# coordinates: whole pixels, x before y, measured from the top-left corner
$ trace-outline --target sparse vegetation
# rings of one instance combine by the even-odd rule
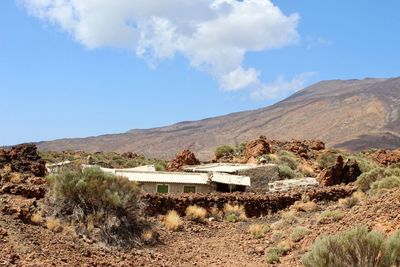
[[[400,232],[395,233],[393,236],[385,240],[384,234],[374,231],[369,231],[364,227],[356,227],[356,228],[334,235],[321,237],[317,239],[312,248],[302,259],[302,262],[305,267],[325,267],[348,266],[360,267],[371,266],[381,267],[398,266],[400,259]]]
[[[34,224],[38,225],[41,224],[43,219],[41,214],[38,212],[35,213],[31,216],[30,221]]]
[[[245,206],[237,205],[226,204],[224,207],[224,211],[225,219],[229,222],[247,221],[247,218],[244,207]]]
[[[167,229],[172,231],[176,231],[180,229],[182,225],[182,221],[178,213],[174,210],[172,210],[167,213],[164,219],[164,224]]]
[[[286,179],[291,179],[295,177],[295,173],[290,167],[285,164],[281,164],[279,165],[278,166],[279,176]]]
[[[323,212],[319,215],[318,220],[320,223],[324,223],[326,221],[337,221],[341,219],[344,216],[342,212],[338,210],[328,210]]]
[[[234,148],[228,145],[223,145],[221,146],[216,148],[215,153],[214,152],[216,159],[220,159],[220,158],[228,156],[233,155],[235,151]]]
[[[253,237],[258,238],[264,237],[264,236],[267,232],[271,231],[271,227],[269,225],[263,224],[253,224],[249,226],[249,233],[253,235]]]
[[[391,188],[399,186],[395,178],[400,178],[400,167],[390,168],[385,168],[381,167],[372,169],[368,172],[361,174],[357,179],[357,184],[361,190],[366,191],[370,189],[375,182],[379,182],[381,180],[387,179],[381,183],[375,184],[375,190],[382,188]]]
[[[344,198],[338,200],[338,205],[344,208],[350,208],[358,204],[359,200],[358,198],[351,196],[350,197]]]
[[[292,224],[298,221],[297,216],[298,215],[296,211],[295,210],[291,210],[289,211],[283,212],[281,216],[281,220],[285,222],[287,224]]]
[[[289,243],[288,245],[287,242],[281,242],[275,247],[269,249],[266,254],[267,260],[267,262],[271,264],[278,263],[280,262],[280,257],[281,257],[286,254],[290,249]]]
[[[51,218],[47,218],[46,222],[46,226],[50,231],[57,232],[61,232],[62,230],[62,228],[60,220],[56,218],[50,217]]]
[[[318,156],[316,160],[319,166],[323,169],[330,167],[335,164],[337,157],[342,154],[337,150],[328,150]]]
[[[375,194],[382,190],[383,189],[391,189],[400,186],[400,177],[396,176],[390,176],[386,177],[374,182],[371,186],[371,194]]]
[[[190,220],[201,223],[205,222],[206,217],[207,213],[206,209],[203,208],[196,205],[192,205],[192,206],[187,207],[186,212],[186,217]]]
[[[310,233],[310,230],[308,228],[302,227],[296,227],[292,232],[290,235],[290,239],[294,242],[297,242],[301,240],[305,237]]]
[[[141,205],[139,198],[139,189],[136,183],[130,181],[126,178],[116,176],[102,172],[99,168],[88,168],[84,170],[67,171],[47,177],[51,187],[51,201],[54,207],[54,213],[56,217],[62,218],[72,224],[83,226],[76,230],[90,237],[93,229],[97,228],[101,230],[101,241],[111,245],[122,246],[130,246],[140,237],[147,224],[140,218]]]

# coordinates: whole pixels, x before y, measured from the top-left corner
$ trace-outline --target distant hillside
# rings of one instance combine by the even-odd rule
[[[302,90],[280,102],[265,108],[196,121],[178,123],[170,126],[143,130],[132,130],[126,133],[75,139],[64,139],[38,143],[39,149],[44,150],[55,150],[116,151],[120,152],[131,151],[144,154],[151,157],[172,158],[176,152],[187,148],[195,152],[201,160],[210,158],[215,147],[222,144],[236,144],[263,135],[273,139],[285,140],[294,138],[301,139],[317,138],[325,141],[327,145],[350,150],[360,150],[370,148],[391,148],[400,147],[400,78],[385,79],[341,80],[323,81]]]

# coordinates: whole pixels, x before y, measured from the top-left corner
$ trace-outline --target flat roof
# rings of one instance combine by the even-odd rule
[[[140,182],[163,183],[195,184],[207,184],[210,182],[212,182],[237,185],[250,186],[250,177],[246,176],[232,175],[227,173],[217,172],[212,172],[212,174],[208,174],[208,170],[207,172],[157,172],[138,170],[134,168],[130,169],[115,169],[105,168],[99,167],[102,171],[114,174],[114,175],[126,177],[131,181]],[[91,165],[83,165],[83,168],[98,167]]]
[[[186,166],[183,168],[185,171],[200,172],[214,172],[233,173],[242,170],[254,169],[263,167],[266,165],[248,164],[243,164],[223,163],[210,163],[212,164],[207,164],[190,166]]]

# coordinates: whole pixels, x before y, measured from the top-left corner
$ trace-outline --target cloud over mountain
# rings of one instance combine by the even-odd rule
[[[244,67],[244,60],[247,52],[255,52],[284,47],[297,41],[299,37],[297,30],[299,19],[299,14],[284,15],[282,11],[269,0],[196,0],[192,1],[182,0],[149,0],[145,1],[133,0],[19,0],[31,15],[58,25],[62,30],[69,33],[73,38],[86,47],[92,49],[103,47],[115,47],[134,51],[139,58],[144,58],[150,65],[156,65],[158,61],[173,58],[178,52],[184,56],[192,67],[209,73],[219,82],[221,90],[234,91],[249,88],[257,91],[269,89],[258,80],[261,72],[252,67]]]

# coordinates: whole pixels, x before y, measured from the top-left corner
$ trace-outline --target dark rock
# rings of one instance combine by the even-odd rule
[[[348,160],[345,164],[342,156],[338,156],[335,165],[321,172],[318,178],[318,182],[323,186],[329,186],[341,184],[343,183],[346,184],[356,181],[357,177],[362,173],[356,161],[354,160]]]

